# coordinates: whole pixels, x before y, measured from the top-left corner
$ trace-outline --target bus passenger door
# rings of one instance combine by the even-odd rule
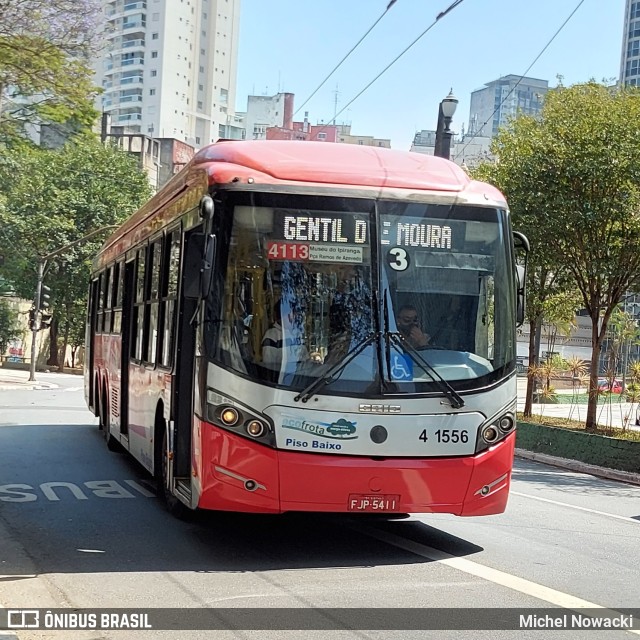
[[[122,336],[121,359],[121,375],[120,400],[121,404],[120,411],[120,430],[122,435],[128,435],[128,430],[129,416],[128,412],[129,404],[129,365],[131,354],[132,326],[132,322],[135,286],[136,264],[135,260],[131,260],[125,264],[124,284],[122,306]]]
[[[172,387],[173,391],[172,405],[175,429],[174,438],[174,478],[178,481],[183,480],[183,486],[191,481],[191,459],[194,406],[196,324],[191,322],[198,307],[198,300],[185,297],[185,283],[197,279],[201,260],[201,256],[194,256],[194,248],[189,246],[189,239],[203,231],[199,228],[185,234],[183,266],[178,307],[176,342],[176,364]]]

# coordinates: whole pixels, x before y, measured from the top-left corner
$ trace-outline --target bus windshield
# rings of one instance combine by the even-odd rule
[[[457,389],[477,388],[506,374],[515,364],[514,287],[510,232],[505,211],[489,208],[338,198],[257,194],[231,197],[228,207],[232,222],[221,240],[218,275],[207,305],[206,348],[212,361],[256,381],[299,392],[322,378],[323,393],[382,395],[390,389],[392,393],[435,391],[445,382]]]

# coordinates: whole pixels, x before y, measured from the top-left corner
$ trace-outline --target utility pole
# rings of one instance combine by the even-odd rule
[[[333,93],[334,93],[334,115],[332,123],[334,126],[336,123],[336,117],[338,109],[338,101],[340,92],[339,92],[338,88],[338,84],[336,84],[336,88]]]
[[[44,287],[43,280],[46,267],[48,260],[61,254],[67,250],[86,241],[103,232],[116,229],[120,225],[107,225],[107,226],[97,229],[74,241],[42,256],[38,259],[37,272],[37,280],[34,301],[33,314],[30,318],[32,337],[30,371],[29,382],[36,382],[37,334],[42,327],[41,320],[41,311],[46,309],[43,307],[44,297],[48,298],[48,287]],[[43,296],[43,288],[47,291],[46,296]]]

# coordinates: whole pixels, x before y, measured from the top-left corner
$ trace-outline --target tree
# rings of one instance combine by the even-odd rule
[[[556,258],[546,241],[546,231],[540,227],[538,219],[539,201],[538,194],[532,192],[526,178],[529,169],[521,160],[530,153],[529,146],[537,123],[531,119],[520,123],[523,130],[516,137],[510,130],[502,131],[493,144],[493,149],[500,148],[502,155],[499,162],[486,162],[473,169],[473,177],[496,185],[506,195],[515,228],[527,235],[532,247],[528,260],[526,291],[527,295],[525,320],[529,326],[529,335],[527,385],[523,412],[526,417],[531,417],[540,364],[540,348],[544,318],[551,322],[564,321],[575,313],[578,302],[574,308],[558,307],[553,301],[566,299],[575,288],[568,271]]]
[[[9,304],[6,300],[0,299],[0,356],[2,356],[6,351],[11,341],[20,337],[21,331],[18,324],[17,317],[17,313]]]
[[[612,313],[628,291],[636,288],[640,282],[640,120],[640,93],[634,88],[613,88],[591,82],[566,88],[560,87],[548,93],[540,117],[517,117],[496,139],[493,150],[499,159],[500,176],[508,176],[508,185],[516,188],[512,194],[506,189],[506,195],[518,204],[538,229],[532,254],[542,249],[549,257],[551,270],[561,269],[569,273],[581,295],[582,303],[592,321],[592,353],[586,426],[588,431],[596,428],[598,366],[601,348]]]
[[[0,0],[0,141],[12,146],[26,137],[26,124],[59,123],[72,122],[77,129],[90,128],[98,115],[92,105],[98,91],[92,82],[93,73],[88,63],[102,45],[98,29],[101,11],[99,0]]]
[[[33,297],[36,284],[36,268],[40,257],[67,245],[97,229],[122,222],[153,193],[146,174],[139,168],[135,157],[113,146],[105,146],[93,137],[79,137],[59,151],[39,150],[9,154],[0,160],[0,189],[4,189],[4,207],[0,209],[0,253],[5,255],[4,277],[13,285],[17,295],[28,299]],[[57,327],[71,335],[79,313],[83,318],[92,257],[105,239],[106,235],[76,246],[50,261],[45,272],[45,282],[51,289],[53,358],[57,359]]]

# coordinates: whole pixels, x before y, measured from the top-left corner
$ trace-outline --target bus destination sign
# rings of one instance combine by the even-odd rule
[[[312,212],[317,215],[293,215],[288,212],[284,213],[276,212],[274,231],[267,245],[267,255],[270,260],[308,261],[354,263],[363,263],[364,247],[368,246],[369,230],[368,220],[348,214]]]

